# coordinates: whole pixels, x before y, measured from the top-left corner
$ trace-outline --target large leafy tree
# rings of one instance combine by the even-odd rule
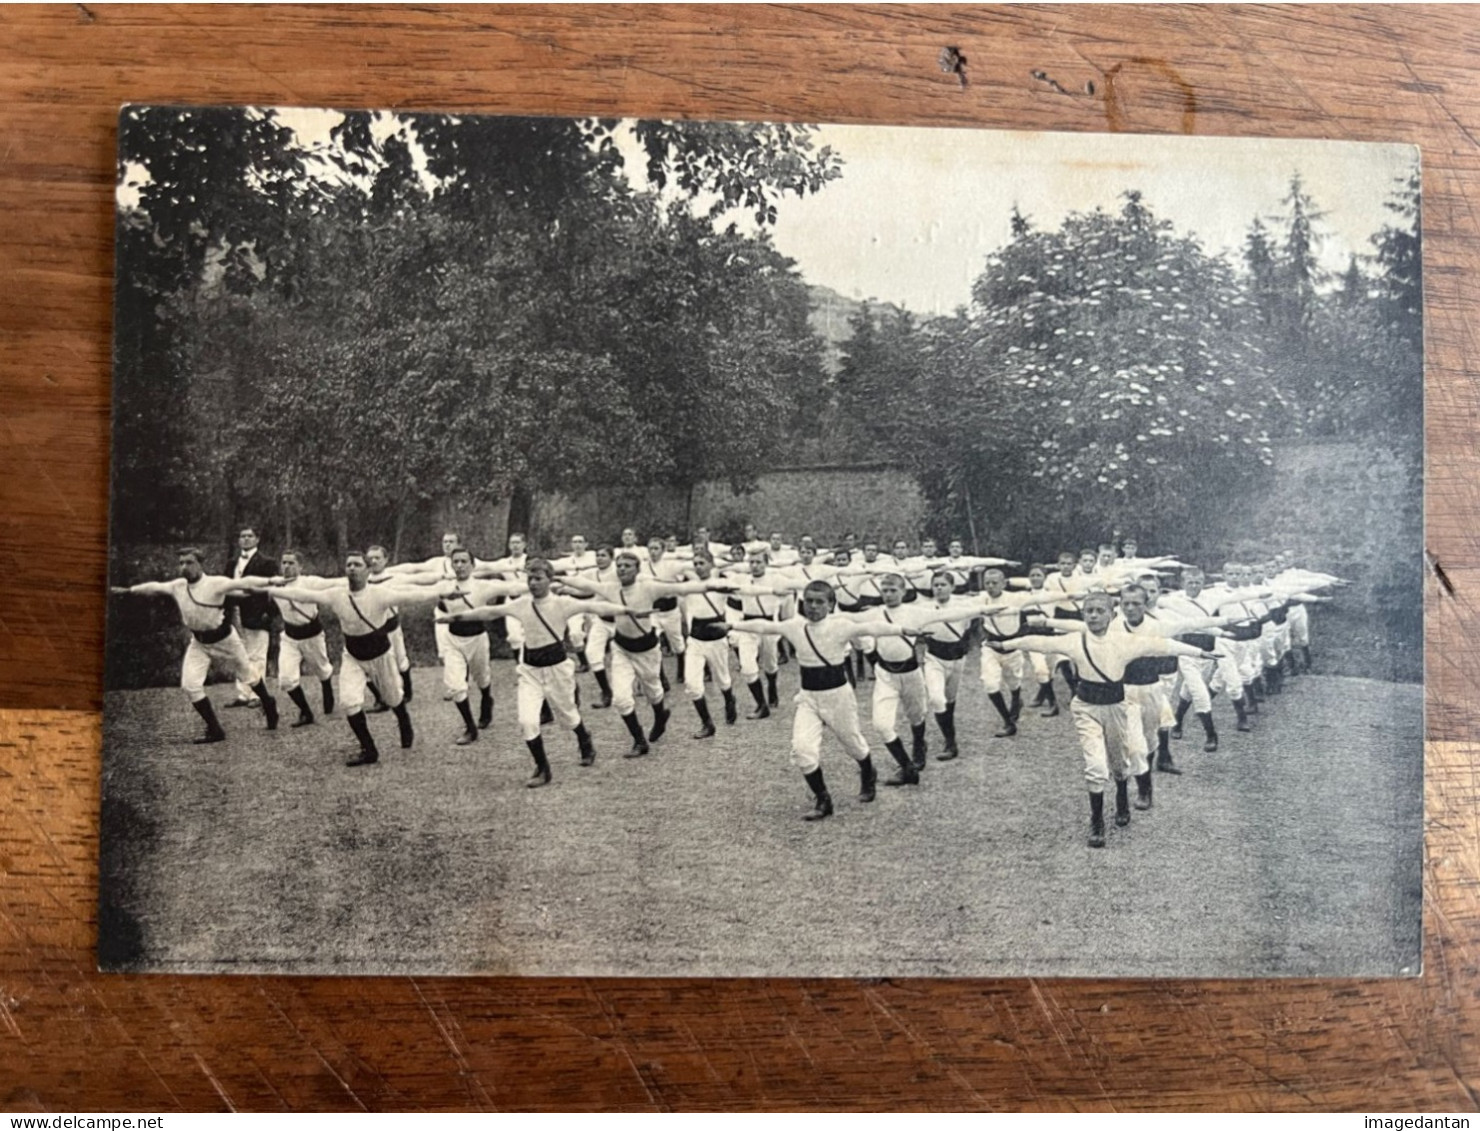
[[[763,237],[717,227],[712,218],[731,206],[751,208],[764,226],[780,193],[814,191],[838,172],[831,153],[812,153],[806,127],[642,123],[637,132],[661,196],[631,187],[609,122],[350,114],[316,145],[305,145],[272,113],[211,111],[152,121],[148,145],[124,146],[128,170],[146,169],[151,192],[123,221],[141,243],[172,248],[171,270],[139,270],[140,255],[128,250],[122,290],[149,294],[155,307],[130,314],[170,333],[120,359],[120,387],[135,388],[148,365],[166,372],[182,428],[152,446],[180,453],[168,477],[180,490],[169,506],[175,526],[199,525],[201,512],[268,512],[286,528],[334,521],[342,541],[350,527],[396,531],[427,501],[450,493],[466,501],[527,497],[532,488],[602,481],[724,476],[743,486],[775,451],[795,406],[793,389],[821,388],[819,346],[806,324],[807,296],[793,266]],[[210,157],[201,169],[178,156],[176,143]],[[161,404],[140,405],[139,419],[157,424]],[[211,154],[224,137],[233,152]]]
[[[867,352],[849,351],[857,388],[894,385],[901,401],[947,406],[947,411],[911,416],[900,446],[929,454],[917,474],[943,525],[977,531],[984,540],[1022,548],[1030,533],[1057,540],[1096,530],[1163,528],[1162,536],[1185,546],[1195,539],[1208,494],[1232,498],[1273,461],[1268,422],[1282,411],[1280,395],[1271,385],[1246,296],[1231,268],[1154,216],[1138,193],[1129,192],[1120,211],[1071,215],[1056,232],[1038,231],[1020,219],[1014,239],[987,259],[968,311],[907,333],[904,324],[863,337]],[[912,339],[920,344],[913,366],[892,357]]]

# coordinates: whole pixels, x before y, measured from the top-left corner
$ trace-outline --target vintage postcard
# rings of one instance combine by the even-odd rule
[[[1405,145],[753,123],[494,117],[316,109],[128,106],[119,118],[113,452],[99,929],[99,966],[119,971],[677,976],[1406,976],[1420,971],[1423,784],[1422,322],[1419,154]]]

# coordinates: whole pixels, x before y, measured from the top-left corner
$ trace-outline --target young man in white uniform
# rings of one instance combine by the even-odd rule
[[[616,615],[624,609],[604,601],[582,599],[552,592],[553,568],[548,560],[532,557],[526,561],[528,593],[499,606],[490,606],[442,614],[439,618],[448,622],[489,620],[513,617],[523,622],[525,643],[518,661],[517,717],[524,739],[535,764],[535,773],[526,784],[532,789],[549,784],[553,776],[540,732],[541,707],[549,704],[553,717],[573,732],[577,740],[581,766],[592,766],[597,753],[575,702],[575,666],[564,647],[565,625],[573,616]]]
[[[435,589],[386,577],[378,584],[371,584],[368,552],[351,551],[345,558],[345,580],[317,586],[300,583],[279,587],[275,596],[302,604],[312,603],[330,609],[338,618],[344,635],[345,653],[340,675],[340,696],[348,724],[360,744],[360,752],[345,764],[351,766],[375,764],[380,755],[365,718],[363,707],[366,684],[374,684],[397,719],[401,748],[410,748],[415,737],[405,702],[389,626],[394,620],[398,605],[435,601]]]
[[[238,680],[249,680],[253,673],[244,644],[226,615],[226,603],[229,597],[266,590],[271,580],[264,577],[233,578],[203,573],[203,553],[196,547],[184,547],[178,553],[180,576],[168,582],[147,582],[125,587],[112,587],[113,594],[164,595],[173,598],[192,637],[182,664],[181,686],[207,727],[204,737],[193,740],[197,744],[216,743],[226,737],[204,688],[212,659],[224,665]],[[265,682],[259,677],[248,685],[262,703],[267,730],[276,730],[278,719],[276,702],[266,689]]]

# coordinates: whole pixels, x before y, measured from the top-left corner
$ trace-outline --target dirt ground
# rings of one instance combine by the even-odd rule
[[[592,710],[592,678],[580,677],[599,761],[583,770],[568,732],[544,728],[556,780],[544,790],[523,787],[532,766],[513,719],[513,663],[495,663],[496,724],[474,747],[454,747],[458,723],[435,668],[415,671],[415,748],[399,750],[391,715],[371,716],[384,756],[374,768],[344,768],[355,743],[339,713],[308,728],[266,733],[258,711],[220,710],[230,741],[195,748],[198,719],[177,689],[117,692],[107,695],[100,956],[105,968],[227,972],[858,976],[1362,976],[1418,973],[1421,935],[1422,695],[1419,685],[1321,676],[1300,677],[1263,709],[1254,734],[1236,734],[1229,704],[1215,703],[1223,750],[1206,756],[1195,722],[1174,749],[1185,775],[1156,775],[1156,808],[1109,832],[1106,850],[1086,848],[1088,809],[1071,721],[1027,712],[1018,738],[1000,741],[972,658],[958,711],[963,757],[929,765],[919,788],[881,789],[875,804],[859,804],[855,764],[828,738],[823,763],[838,808],[833,820],[803,823],[810,795],[788,757],[795,665],[781,668],[782,707],[770,720],[723,727],[715,740],[691,741],[696,718],[679,691],[670,732],[647,759],[626,760],[627,734],[612,710]],[[859,696],[881,774],[891,769],[868,724],[866,684]],[[229,687],[210,688],[221,706]]]

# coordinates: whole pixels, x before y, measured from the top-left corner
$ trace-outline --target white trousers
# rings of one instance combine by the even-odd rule
[[[280,688],[286,691],[295,689],[300,685],[302,668],[306,665],[311,674],[321,681],[330,677],[333,671],[332,663],[328,659],[325,635],[321,632],[313,636],[299,641],[285,634],[281,635],[278,668],[279,674],[278,681]]]
[[[947,704],[955,702],[964,665],[964,660],[944,660],[927,653],[923,661],[924,679],[928,695],[928,701],[931,711],[938,714],[946,710]]]
[[[367,661],[359,660],[346,651],[343,657],[340,674],[340,700],[346,717],[363,709],[367,682],[373,682],[385,703],[393,708],[403,703],[403,691],[393,647],[375,659]]]
[[[220,663],[226,670],[237,678],[239,687],[250,679],[251,667],[247,652],[237,631],[234,627],[224,639],[213,644],[203,644],[192,635],[182,663],[181,686],[193,703],[206,698],[205,683],[213,659]]]
[[[586,614],[571,617],[567,622],[567,636],[572,646],[579,652],[584,646],[586,633]]]
[[[779,667],[777,643],[780,637],[770,635],[764,636],[746,632],[736,632],[735,636],[737,640],[741,677],[747,684],[757,681],[762,670],[768,674],[775,674]]]
[[[681,610],[676,608],[668,611],[655,612],[652,619],[658,632],[667,639],[671,651],[676,655],[682,655],[685,649],[685,640]]]
[[[1085,783],[1090,793],[1103,793],[1112,776],[1119,782],[1134,774],[1146,772],[1146,760],[1143,752],[1139,759],[1139,770],[1131,751],[1132,736],[1139,733],[1139,719],[1128,718],[1127,703],[1096,705],[1087,703],[1076,696],[1071,703],[1070,711],[1083,755]]]
[[[983,647],[980,651],[981,660],[980,677],[982,685],[989,694],[1004,691],[1016,691],[1022,688],[1026,672],[1025,654],[1020,652],[999,653],[988,647]]]
[[[792,755],[794,765],[805,774],[820,767],[821,743],[825,729],[831,729],[851,757],[860,762],[869,755],[868,744],[861,731],[853,688],[846,686],[825,691],[800,691],[797,695],[792,737]]]
[[[237,678],[236,689],[239,698],[255,699],[256,695],[252,690],[252,685],[260,681],[265,677],[267,656],[270,642],[270,634],[267,629],[237,629],[248,660],[248,675]]]
[[[642,652],[629,652],[618,643],[612,647],[610,666],[610,681],[614,707],[621,716],[631,714],[635,709],[634,684],[640,684],[644,695],[650,704],[656,705],[662,702],[664,695],[660,675],[661,649],[656,646]]]
[[[434,622],[434,637],[437,655],[440,660],[444,660],[446,655],[447,643],[451,636],[450,625],[443,623]]]
[[[685,691],[692,700],[702,699],[704,695],[704,670],[707,665],[717,685],[726,692],[732,688],[729,661],[729,648],[726,638],[708,641],[689,638],[684,653],[683,667]]]
[[[1292,646],[1308,646],[1310,641],[1309,632],[1309,617],[1307,607],[1303,604],[1294,604],[1290,609],[1287,623],[1289,628],[1289,641]]]
[[[1166,708],[1162,685],[1160,681],[1149,685],[1125,684],[1125,704],[1132,727],[1128,728],[1132,733],[1128,734],[1129,748],[1134,765],[1136,753],[1140,753],[1141,763],[1134,773],[1144,772],[1150,751],[1157,749],[1159,739],[1158,731],[1162,725],[1163,712]]]
[[[1050,681],[1052,672],[1049,661],[1051,657],[1047,653],[1035,652],[1017,653],[1020,657],[1026,657],[1027,662],[1030,666],[1037,683],[1042,684]]]
[[[397,628],[389,634],[397,672],[406,672],[410,670],[409,658],[405,643],[403,630],[398,622]]]
[[[911,726],[919,725],[926,720],[928,697],[923,671],[919,668],[904,673],[890,673],[882,667],[876,667],[876,679],[874,684],[872,704],[872,725],[886,743],[898,738],[897,719],[898,709],[902,705]]]
[[[584,646],[584,655],[588,665],[593,672],[605,670],[607,648],[614,631],[613,626],[600,618],[593,617],[590,622]]]
[[[1209,680],[1217,677],[1217,666],[1215,662],[1202,660],[1194,657],[1182,656],[1178,658],[1178,667],[1182,682],[1181,699],[1190,700],[1195,713],[1201,714],[1211,712],[1211,698]]]
[[[549,703],[553,717],[569,730],[581,724],[581,717],[575,703],[575,667],[573,661],[568,659],[550,667],[531,667],[522,663],[517,666],[516,713],[522,736],[526,742],[539,737],[541,708],[545,701]]]
[[[481,632],[476,636],[467,637],[450,634],[443,658],[444,687],[453,695],[455,701],[461,702],[467,699],[470,681],[479,688],[488,688],[491,682],[490,651],[489,639],[486,632]]]

